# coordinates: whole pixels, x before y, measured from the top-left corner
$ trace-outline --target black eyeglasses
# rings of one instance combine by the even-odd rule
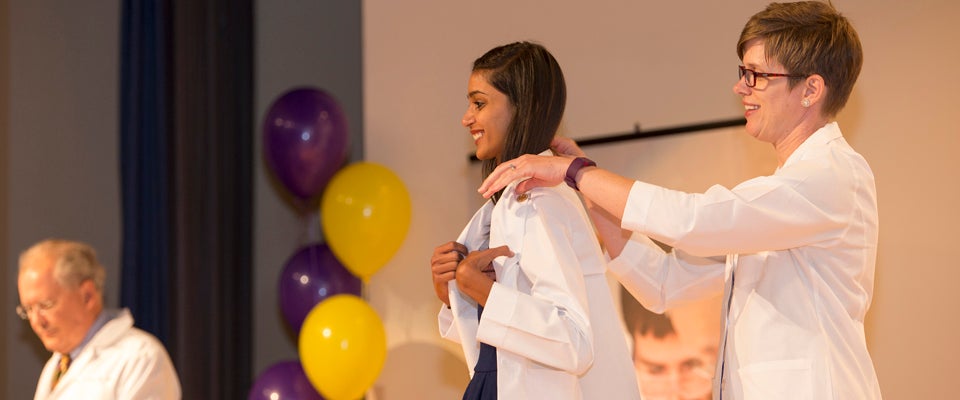
[[[756,78],[759,77],[768,79],[775,77],[802,78],[806,77],[806,75],[785,74],[777,73],[758,72],[754,70],[748,69],[741,65],[739,67],[739,78],[744,78],[745,84],[749,87],[753,88],[756,84]]]

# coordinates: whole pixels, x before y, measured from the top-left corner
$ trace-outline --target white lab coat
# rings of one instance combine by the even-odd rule
[[[723,314],[724,328],[713,393],[719,398],[722,378],[723,399],[756,399],[865,400],[881,398],[877,377],[866,346],[863,321],[872,299],[878,236],[878,216],[874,178],[867,162],[846,143],[836,123],[829,123],[809,137],[772,176],[753,178],[730,190],[716,185],[702,194],[688,194],[638,182],[631,189],[621,226],[635,232],[622,253],[608,266],[618,279],[647,309],[662,311],[684,302],[717,295],[724,290]],[[673,253],[665,253],[645,235],[675,247]]]
[[[51,381],[61,355],[55,353],[47,362],[40,376],[34,400],[73,400],[77,399],[92,400],[174,400],[181,398],[181,388],[177,374],[163,345],[152,335],[133,326],[134,321],[128,309],[123,309],[118,316],[107,322],[90,340],[75,358],[52,392],[50,390]]]
[[[628,346],[605,277],[605,258],[578,195],[565,185],[531,190],[527,199],[518,198],[513,184],[507,187],[497,204],[488,201],[474,216],[457,240],[471,251],[507,245],[516,255],[493,260],[497,278],[484,309],[482,320],[478,325],[476,303],[457,289],[455,280],[449,283],[451,308],[442,307],[438,317],[441,336],[462,344],[471,376],[479,354],[480,340],[496,347],[498,399],[640,399]]]

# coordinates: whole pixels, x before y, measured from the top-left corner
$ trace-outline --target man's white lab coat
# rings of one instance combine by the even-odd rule
[[[169,356],[161,342],[148,333],[132,326],[134,321],[128,309],[123,309],[118,316],[107,322],[90,340],[75,358],[52,392],[50,390],[51,382],[61,354],[54,354],[47,362],[40,376],[34,400],[134,400],[177,400],[181,398],[181,389],[178,377]]]

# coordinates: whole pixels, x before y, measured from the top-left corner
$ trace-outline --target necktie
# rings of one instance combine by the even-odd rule
[[[60,359],[57,368],[54,373],[51,386],[51,390],[55,387],[60,379],[66,372],[71,360],[69,354],[63,354]]]

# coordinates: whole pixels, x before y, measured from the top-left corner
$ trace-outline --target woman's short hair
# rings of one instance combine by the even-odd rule
[[[849,21],[829,3],[817,1],[802,1],[790,3],[771,3],[762,11],[752,16],[744,26],[737,45],[738,56],[742,59],[748,42],[758,38],[764,42],[766,56],[784,66],[788,73],[806,76],[817,74],[822,76],[828,89],[823,108],[825,115],[835,116],[845,105],[861,70],[863,59],[862,47],[857,33]],[[802,78],[790,78],[791,88],[799,82]]]

